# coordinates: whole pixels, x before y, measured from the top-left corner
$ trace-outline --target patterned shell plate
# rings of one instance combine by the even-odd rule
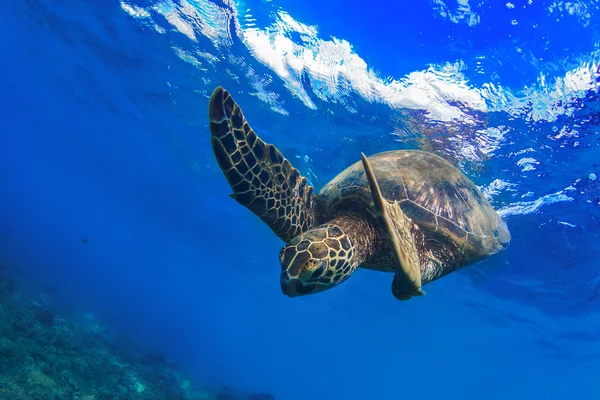
[[[433,154],[416,150],[397,150],[377,154],[368,157],[384,197],[391,202],[395,200],[399,202],[402,210],[419,226],[425,235],[434,233],[452,241],[469,254],[469,258],[477,258],[496,253],[501,247],[500,243],[507,243],[510,239],[510,234],[505,224],[478,188],[461,171],[445,160]],[[319,211],[322,215],[331,217],[344,211],[348,201],[360,201],[373,208],[373,202],[362,164],[358,161],[340,173],[319,191],[317,200]]]

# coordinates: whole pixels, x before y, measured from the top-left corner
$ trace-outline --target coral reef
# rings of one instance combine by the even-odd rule
[[[226,398],[232,400],[274,400],[274,396],[267,394],[246,395],[229,388],[205,388],[194,384],[192,379],[180,369],[167,363],[164,355],[150,352],[134,347],[131,340],[125,341],[110,332],[91,314],[80,315],[62,314],[52,307],[52,301],[43,295],[32,295],[20,288],[26,283],[10,278],[6,268],[0,270],[0,400],[117,400],[217,400]]]

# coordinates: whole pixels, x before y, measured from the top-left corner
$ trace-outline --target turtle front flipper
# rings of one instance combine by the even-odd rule
[[[397,258],[400,268],[396,273],[392,285],[392,294],[400,300],[407,300],[414,296],[419,296],[425,294],[421,288],[421,276],[420,267],[421,263],[417,246],[417,238],[422,236],[420,230],[401,209],[397,201],[390,203],[383,197],[373,171],[366,156],[361,153],[366,176],[373,197],[374,207],[377,217],[383,228],[385,235]]]
[[[209,115],[212,147],[218,163],[233,191],[232,197],[262,219],[274,232],[278,237],[287,242],[292,238],[313,227],[315,218],[314,213],[315,200],[313,189],[294,167],[283,156],[276,147],[261,140],[252,129],[244,117],[241,109],[228,92],[221,87],[217,87],[212,94],[209,105]]]

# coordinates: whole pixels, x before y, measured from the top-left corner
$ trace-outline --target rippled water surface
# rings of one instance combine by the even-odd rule
[[[21,265],[29,277],[51,288],[66,304],[95,312],[111,326],[182,365],[204,383],[272,393],[277,399],[520,398],[556,399],[599,396],[597,377],[600,372],[599,316],[600,230],[600,4],[597,0],[508,2],[453,0],[369,2],[248,0],[110,1],[31,0],[7,3],[0,22],[4,99],[0,123],[1,261]],[[390,274],[361,270],[341,286],[318,295],[289,299],[280,294],[278,253],[282,244],[259,220],[228,197],[230,191],[213,156],[208,137],[207,99],[218,84],[229,89],[252,126],[265,141],[275,144],[317,189],[360,156],[390,149],[417,148],[437,153],[456,165],[479,186],[507,223],[514,240],[505,252],[427,285],[427,296],[400,303],[390,293]]]

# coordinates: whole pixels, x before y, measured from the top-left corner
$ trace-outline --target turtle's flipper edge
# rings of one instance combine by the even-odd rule
[[[392,293],[398,300],[407,300],[414,296],[424,295],[421,285],[420,259],[416,243],[416,236],[420,234],[420,230],[402,210],[397,202],[389,203],[382,195],[373,171],[366,156],[362,153],[362,162],[373,198],[375,211],[384,231],[385,235],[397,258],[400,268],[396,273],[392,285]]]
[[[233,191],[232,197],[262,219],[282,240],[287,241],[314,226],[314,215],[315,199],[313,189],[294,167],[283,156],[276,147],[261,140],[252,129],[244,117],[241,109],[228,92],[221,87],[217,87],[212,94],[209,105],[209,115],[212,147],[218,163]]]

